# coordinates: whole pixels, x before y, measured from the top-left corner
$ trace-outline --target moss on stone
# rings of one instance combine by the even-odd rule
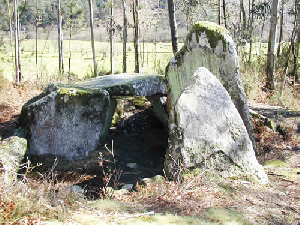
[[[135,107],[140,107],[140,108],[144,107],[145,104],[148,100],[143,96],[141,97],[136,97],[133,101]]]
[[[57,94],[62,95],[77,96],[81,96],[87,94],[91,94],[91,91],[89,90],[74,88],[60,88],[59,93]]]
[[[226,37],[224,36],[229,36],[229,34],[227,30],[223,27],[212,22],[207,21],[203,21],[197,23],[192,26],[191,31],[190,31],[188,36],[188,40],[190,40],[192,33],[196,33],[197,37],[197,43],[199,40],[199,35],[204,32],[205,32],[211,47],[214,48],[216,48],[218,41],[220,41],[221,40],[223,44],[223,51],[225,51],[226,47]]]
[[[216,48],[217,45],[219,41],[222,41],[223,45],[223,51],[226,51],[227,41],[226,37],[230,35],[229,34],[227,30],[223,27],[215,23],[207,21],[203,21],[197,23],[193,25],[187,36],[184,46],[180,49],[180,51],[175,54],[176,65],[179,67],[183,64],[184,57],[185,53],[190,51],[189,44],[192,38],[192,36],[195,32],[196,36],[197,42],[199,42],[199,37],[204,31],[206,35],[211,48]],[[171,62],[167,65],[166,70],[166,79],[168,79],[170,66],[173,62]],[[199,62],[199,66],[203,63]],[[204,59],[198,59],[201,61]],[[213,73],[216,75],[218,74]]]

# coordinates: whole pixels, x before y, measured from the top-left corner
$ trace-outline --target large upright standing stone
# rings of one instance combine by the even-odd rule
[[[169,115],[169,145],[167,151],[165,163],[165,169],[167,176],[177,179],[182,165],[186,168],[201,168],[220,171],[222,175],[227,176],[250,177],[258,180],[264,184],[268,179],[261,165],[257,162],[250,138],[241,118],[228,93],[217,78],[205,68],[199,68],[190,78],[181,94],[172,108]]]
[[[175,104],[188,82],[190,78],[199,67],[204,67],[217,77],[228,92],[238,111],[247,129],[248,134],[254,145],[254,139],[253,126],[251,122],[246,97],[240,77],[239,72],[239,65],[238,58],[233,41],[226,29],[212,22],[205,21],[197,23],[192,27],[182,48],[175,56],[168,65],[166,74],[169,87],[169,94],[168,99],[169,105],[169,109]]]
[[[168,93],[169,131],[169,144],[166,155],[165,170],[167,176],[176,178],[179,167],[216,169],[229,176],[252,176],[263,182],[267,182],[268,179],[261,165],[257,162],[253,148],[254,142],[253,126],[251,121],[245,93],[240,79],[238,58],[233,41],[226,29],[212,22],[199,22],[194,25],[188,35],[184,46],[169,63],[166,73],[169,88]]]

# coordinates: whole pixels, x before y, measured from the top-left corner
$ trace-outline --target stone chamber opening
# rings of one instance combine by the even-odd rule
[[[94,175],[90,178],[76,184],[85,189],[87,198],[97,199],[103,195],[103,187],[109,186],[115,189],[121,189],[134,190],[136,184],[144,178],[150,178],[156,175],[164,175],[163,171],[166,151],[168,144],[168,118],[165,109],[165,97],[153,96],[155,97],[114,97],[117,101],[117,105],[109,132],[104,142],[106,147],[100,146],[97,152],[100,152],[100,156],[95,165],[87,172]]]
[[[167,120],[163,121],[161,115],[157,115],[160,113],[154,105],[153,98],[139,97],[116,97],[117,103],[117,107],[112,122],[111,128],[105,141],[108,149],[113,150],[117,168],[120,172],[119,187],[130,184],[134,184],[144,178],[148,178],[157,175],[163,175],[163,169],[165,156],[168,143],[168,127]],[[103,153],[112,160],[109,151],[103,151]],[[164,98],[154,97],[154,100],[164,101]]]

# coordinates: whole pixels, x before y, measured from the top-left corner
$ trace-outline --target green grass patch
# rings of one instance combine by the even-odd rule
[[[264,167],[268,168],[272,168],[285,167],[289,167],[289,164],[283,161],[276,159],[272,160],[269,160],[265,161],[264,166]]]
[[[102,200],[90,201],[89,204],[92,207],[96,210],[98,210],[108,212],[122,212],[126,211],[126,208],[121,202],[113,200],[105,199],[106,200]]]
[[[251,223],[243,218],[239,213],[235,211],[230,209],[218,208],[211,208],[207,210],[205,214],[205,218],[215,222],[217,222],[217,224],[232,225],[250,225]]]
[[[299,179],[300,179],[300,169],[298,168],[292,168],[290,169],[282,170],[278,173],[281,175],[289,179],[290,180],[295,181]]]
[[[118,224],[127,225],[145,225],[149,224],[158,225],[172,224],[181,225],[200,225],[198,224],[206,225],[210,225],[219,224],[199,217],[182,216],[178,216],[169,214],[164,214],[166,215],[159,215],[147,216],[136,218],[128,219],[124,220],[120,220]]]

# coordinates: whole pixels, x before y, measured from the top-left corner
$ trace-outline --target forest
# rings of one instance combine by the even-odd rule
[[[0,224],[286,224],[291,225],[300,224],[300,89],[299,76],[300,0],[75,0],[0,0]],[[11,162],[20,169],[16,172],[5,164],[11,158],[6,153],[6,145],[16,147],[10,143],[20,131],[20,116],[23,105],[43,92],[51,84],[73,84],[102,76],[129,73],[152,74],[164,75],[171,59],[179,54],[192,26],[199,21],[210,21],[224,27],[233,39],[239,63],[239,71],[248,103],[254,130],[256,148],[255,157],[269,178],[268,184],[261,184],[248,178],[224,177],[218,172],[199,168],[192,171],[181,169],[182,177],[177,180],[167,180],[163,166],[166,155],[158,150],[168,145],[168,134],[157,120],[150,100],[144,97],[116,97],[117,105],[105,146],[99,147],[99,154],[94,156],[88,163],[95,165],[91,171],[76,167],[76,162],[70,169],[56,158],[49,168],[25,158],[22,162]],[[136,160],[134,151],[145,145],[156,150]],[[11,183],[6,183],[7,172],[17,178]],[[119,147],[131,153],[118,156]],[[135,176],[134,182],[123,181],[130,176]],[[151,164],[151,172],[147,171],[146,165]],[[105,169],[104,164],[112,165]],[[153,137],[153,143],[147,139]],[[121,169],[126,163],[126,169]]]

